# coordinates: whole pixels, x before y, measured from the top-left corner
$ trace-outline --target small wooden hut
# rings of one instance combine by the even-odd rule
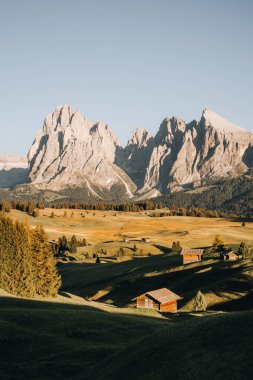
[[[158,310],[162,312],[175,313],[177,312],[177,301],[181,299],[181,297],[166,288],[162,288],[160,289],[154,290],[141,295],[136,298],[138,308],[142,308],[153,309]]]
[[[240,256],[235,252],[231,250],[232,251],[227,252],[222,255],[223,259],[223,260],[227,261],[225,260],[230,261],[235,261],[239,259],[240,258],[242,257]]]
[[[198,262],[202,261],[203,251],[205,250],[201,249],[183,249],[180,254],[182,255],[183,259],[183,264],[186,264]]]

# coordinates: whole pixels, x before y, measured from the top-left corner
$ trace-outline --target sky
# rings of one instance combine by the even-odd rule
[[[125,145],[135,129],[141,127],[155,134],[164,118],[168,116],[177,116],[189,122],[194,119],[199,120],[203,109],[208,108],[246,129],[253,131],[253,1],[248,0],[61,0],[0,0],[0,154],[27,154],[37,132],[43,125],[44,118],[59,105],[68,104],[77,109],[87,118],[107,123]]]

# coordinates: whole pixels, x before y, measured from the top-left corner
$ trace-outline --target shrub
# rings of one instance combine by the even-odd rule
[[[245,242],[241,242],[240,246],[239,247],[238,253],[244,257],[244,258],[247,257],[247,256],[249,252],[248,246],[247,246]]]

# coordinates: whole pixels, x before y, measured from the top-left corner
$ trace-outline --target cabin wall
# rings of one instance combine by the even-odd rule
[[[160,307],[160,311],[162,312],[177,313],[177,301],[172,301],[170,302],[169,302],[165,304],[161,304]]]
[[[187,255],[183,255],[183,262],[184,264],[197,262],[201,261],[201,256],[197,255],[191,255],[185,254]]]
[[[159,304],[150,298],[144,295],[137,298],[137,308],[143,308],[159,310]]]

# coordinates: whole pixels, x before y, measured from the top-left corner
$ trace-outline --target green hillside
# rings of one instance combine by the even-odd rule
[[[250,379],[252,374],[252,364],[253,354],[252,345],[253,323],[253,311],[237,313],[225,313],[203,317],[184,314],[168,319],[157,319],[149,317],[114,314],[100,310],[82,306],[32,301],[2,297],[0,301],[0,329],[1,353],[0,357],[1,379],[137,379],[141,378],[150,379]]]
[[[136,303],[132,300],[137,296],[148,291],[164,287],[168,288],[184,298],[178,305],[184,310],[189,310],[190,302],[199,289],[207,296],[209,309],[228,311],[244,310],[252,307],[253,303],[252,283],[253,279],[253,264],[251,259],[234,262],[224,262],[217,259],[206,259],[202,262],[183,266],[181,256],[177,253],[169,253],[161,255],[137,259],[116,264],[97,264],[73,263],[63,264],[59,268],[62,275],[63,291],[69,292],[82,297],[123,307],[132,306]]]

